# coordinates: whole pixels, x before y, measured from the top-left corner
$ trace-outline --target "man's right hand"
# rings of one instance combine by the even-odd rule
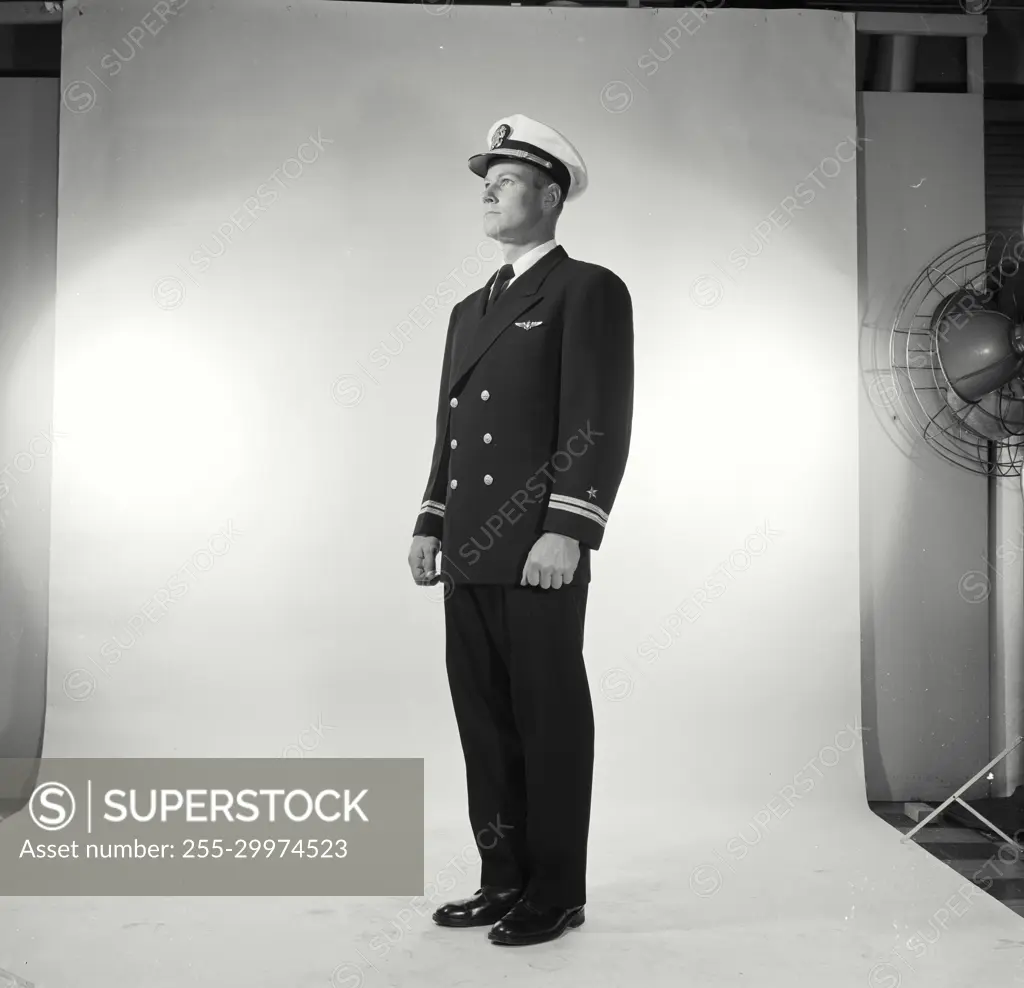
[[[440,578],[435,569],[435,559],[441,544],[438,538],[431,536],[414,536],[408,558],[414,581],[417,585],[435,585]]]

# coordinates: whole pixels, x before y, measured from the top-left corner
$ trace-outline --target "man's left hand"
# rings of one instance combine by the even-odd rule
[[[529,554],[521,579],[521,585],[540,586],[545,589],[558,588],[571,582],[580,558],[579,544],[577,540],[556,533],[546,532],[536,541]]]

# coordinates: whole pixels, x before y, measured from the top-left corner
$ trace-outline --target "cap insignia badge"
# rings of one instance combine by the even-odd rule
[[[500,146],[511,133],[511,127],[507,124],[501,124],[496,130],[491,142],[490,149],[492,150]]]

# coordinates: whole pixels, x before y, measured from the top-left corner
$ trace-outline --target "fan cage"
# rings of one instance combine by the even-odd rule
[[[1024,433],[993,440],[964,421],[962,417],[974,406],[984,415],[979,402],[967,403],[958,398],[942,370],[938,349],[939,337],[932,320],[940,301],[959,289],[969,289],[986,300],[1005,286],[1024,264],[1024,238],[1019,235],[979,234],[959,242],[928,264],[903,296],[897,308],[890,333],[889,360],[895,386],[894,390],[904,418],[912,423],[919,435],[943,458],[957,466],[989,476],[1020,476],[1022,468]],[[1018,377],[986,399],[986,403],[1016,413],[1003,416],[1010,421],[1024,421],[1024,382]],[[957,412],[951,404],[962,406]]]

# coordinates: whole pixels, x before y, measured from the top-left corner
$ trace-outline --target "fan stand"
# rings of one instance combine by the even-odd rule
[[[1009,744],[984,767],[935,808],[932,812],[901,837],[902,842],[909,841],[914,834],[937,817],[953,802],[967,810],[980,820],[991,832],[996,833],[1013,848],[1020,852],[1024,852],[1024,848],[968,803],[961,799],[964,793],[981,778],[987,775],[993,767],[1003,760],[1024,740],[1024,736],[1018,734],[1015,740]],[[1024,796],[1024,786],[1018,786],[1010,796],[1011,805],[1021,804]],[[1024,468],[1019,475],[1021,487],[1021,497],[1024,504]]]
[[[991,769],[1003,760],[1024,741],[1024,736],[1018,734],[1015,739],[961,787],[916,824],[901,840],[908,841],[923,827],[942,813],[954,803],[968,811],[990,831],[996,834],[1019,852],[1024,852],[1024,847],[1012,838],[979,811],[959,797],[980,779],[989,774]],[[1010,819],[1019,819],[1024,813],[1024,785],[1019,785],[1009,797]],[[995,507],[997,531],[994,537],[998,538],[999,517],[1002,513],[998,502]],[[994,719],[1001,719],[1006,714],[994,706],[991,715]],[[1024,504],[1024,468],[1019,475],[1022,499]],[[964,821],[957,807],[953,807],[955,814],[964,825],[971,826],[970,820]],[[1019,728],[1019,722],[1006,724],[1011,730]],[[1011,595],[1015,594],[1016,587],[1006,587],[1005,591]],[[999,580],[1002,575],[997,569],[993,577]],[[998,455],[990,445],[990,455]],[[1004,706],[1000,700],[996,706]],[[990,603],[995,596],[990,594]],[[1021,833],[1019,828],[1015,833]]]
[[[944,801],[908,832],[901,837],[901,842],[909,841],[917,832],[933,819],[940,814],[954,801],[968,810],[991,830],[999,835],[1004,841],[1023,853],[1024,847],[1006,834],[960,797],[968,789],[988,772],[1011,751],[1017,747],[1024,740],[1024,736],[1017,736],[1014,742],[1006,748],[979,771],[958,790]]]

